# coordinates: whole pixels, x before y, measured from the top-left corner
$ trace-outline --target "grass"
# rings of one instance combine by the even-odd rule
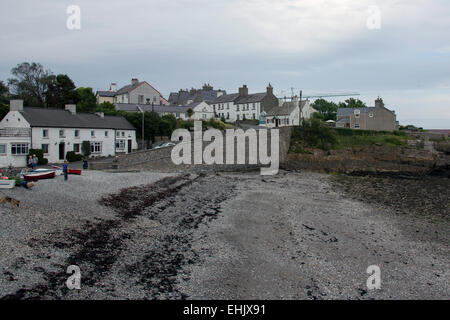
[[[395,147],[406,146],[407,144],[408,137],[403,135],[397,135],[390,133],[376,133],[378,134],[358,135],[351,136],[343,135],[337,135],[337,143],[334,147],[334,149],[340,149],[352,147],[369,147],[374,145],[383,146]]]
[[[407,146],[409,137],[405,132],[397,131],[393,132],[375,131],[347,129],[346,128],[332,129],[325,125],[315,120],[314,121],[304,122],[301,126],[296,128],[293,135],[291,143],[290,152],[304,154],[310,154],[312,152],[305,150],[309,148],[316,148],[324,150],[352,148],[369,148],[375,146],[402,147]]]

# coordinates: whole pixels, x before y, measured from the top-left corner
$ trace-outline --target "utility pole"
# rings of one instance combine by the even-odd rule
[[[136,105],[138,110],[141,112],[142,116],[142,150],[145,150],[145,144],[144,131],[145,133],[144,128],[144,112],[140,106],[138,105]]]

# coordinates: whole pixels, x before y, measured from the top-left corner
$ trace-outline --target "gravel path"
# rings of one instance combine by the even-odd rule
[[[448,244],[448,225],[431,221],[405,219],[388,208],[367,204],[349,197],[331,185],[327,176],[321,174],[280,172],[278,176],[262,177],[256,173],[236,174],[217,174],[109,173],[90,171],[82,176],[70,176],[67,183],[60,176],[54,180],[40,181],[33,190],[18,188],[2,192],[21,201],[20,208],[13,208],[8,204],[1,206],[0,297],[18,299],[294,299],[445,299],[449,299]],[[76,264],[81,268],[82,289],[71,291],[65,287],[67,265]],[[366,288],[367,267],[375,264],[381,268],[382,289],[373,291]]]

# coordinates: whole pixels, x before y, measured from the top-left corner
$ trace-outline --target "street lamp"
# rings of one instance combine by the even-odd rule
[[[144,134],[144,112],[140,106],[138,105],[136,105],[138,110],[142,113],[142,150],[144,150],[145,143]]]

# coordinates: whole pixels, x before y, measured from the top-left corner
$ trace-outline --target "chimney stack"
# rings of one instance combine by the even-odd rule
[[[379,97],[375,100],[375,107],[379,107],[384,108],[384,104],[383,100]]]
[[[138,79],[136,78],[132,78],[131,81],[131,85],[135,85],[139,83]]]
[[[272,95],[273,95],[273,88],[269,82],[269,84],[267,88],[267,94]]]
[[[248,89],[246,85],[244,84],[243,86],[239,88],[239,96],[242,97],[248,96]]]
[[[23,100],[11,100],[10,103],[10,111],[23,111]]]
[[[117,91],[117,84],[115,83],[111,83],[110,88],[110,90],[108,91],[115,92]]]
[[[65,110],[69,111],[71,114],[75,115],[76,113],[76,105],[74,104],[68,104],[66,105],[65,106]]]

